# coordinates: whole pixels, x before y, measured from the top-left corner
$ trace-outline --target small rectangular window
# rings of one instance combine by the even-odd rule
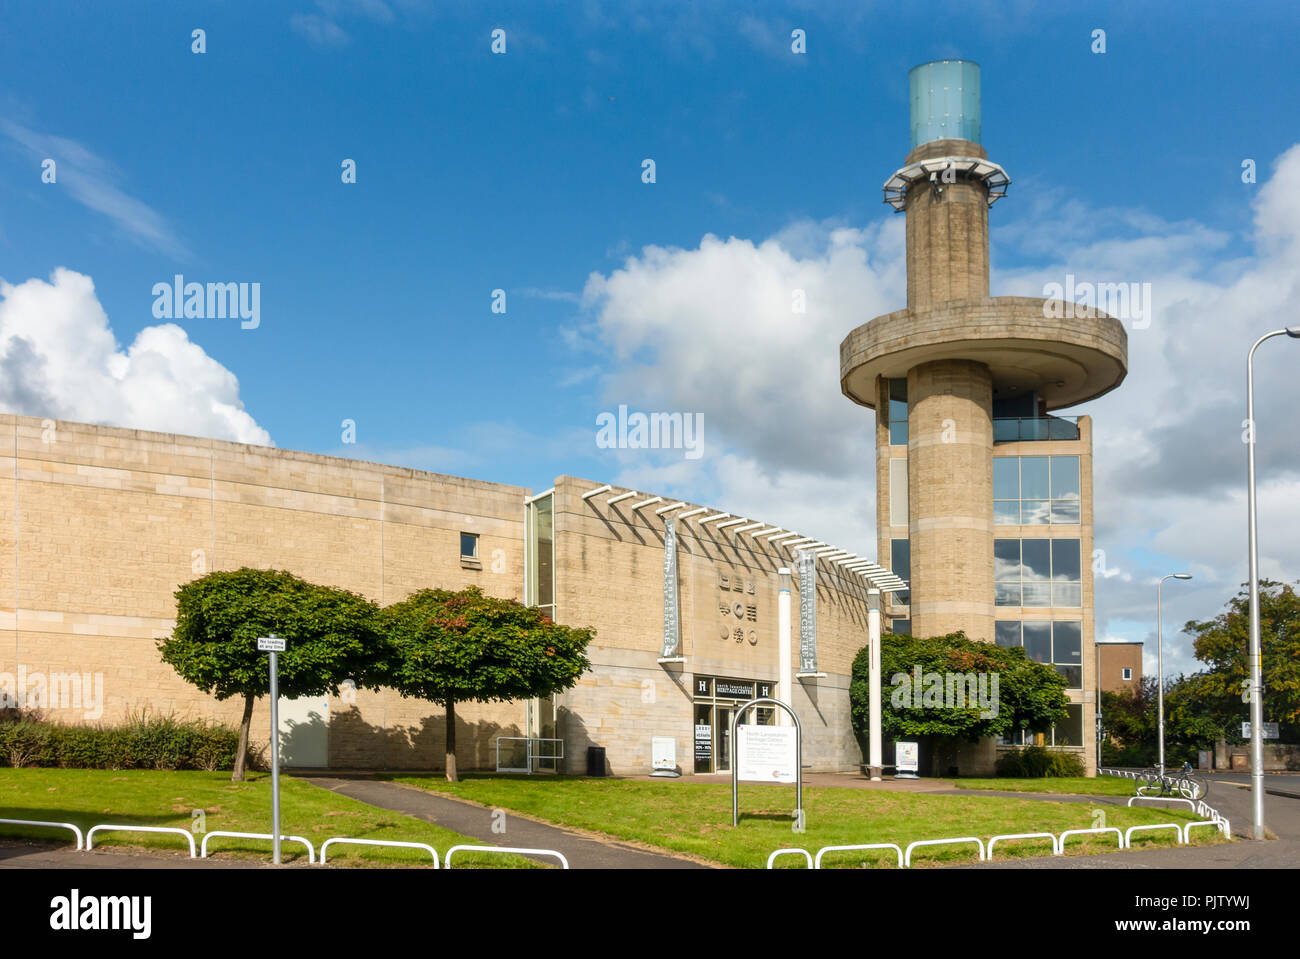
[[[1132,681],[1132,669],[1127,667],[1122,669],[1122,679],[1125,681]]]
[[[902,580],[910,583],[910,541],[906,539],[891,539],[891,571]],[[902,590],[894,594],[896,602],[902,605],[910,605],[910,590]]]
[[[476,560],[479,558],[478,551],[478,542],[479,538],[478,534],[461,532],[460,537],[460,546],[461,558],[464,560]]]
[[[907,382],[906,378],[889,379],[889,405],[887,415],[887,420],[891,445],[908,445],[908,419]]]

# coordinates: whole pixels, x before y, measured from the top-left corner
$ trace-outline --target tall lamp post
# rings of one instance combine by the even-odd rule
[[[1253,397],[1253,358],[1256,350],[1265,340],[1281,335],[1300,339],[1300,326],[1291,326],[1262,335],[1250,348],[1247,361],[1248,500],[1249,578],[1249,646],[1251,737],[1251,771],[1253,810],[1253,839],[1261,840],[1265,839],[1262,741],[1263,711],[1263,690],[1261,672],[1261,641],[1259,615],[1259,597],[1255,463],[1255,427]]]
[[[1163,645],[1161,599],[1161,589],[1164,581],[1170,578],[1182,580],[1190,580],[1192,575],[1184,573],[1163,576],[1157,585],[1157,640],[1158,662],[1158,725],[1159,747],[1159,774],[1163,778],[1165,771],[1165,748],[1163,697]]]

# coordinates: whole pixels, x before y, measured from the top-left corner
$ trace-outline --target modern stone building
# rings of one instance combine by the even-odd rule
[[[979,66],[968,61],[924,63],[910,71],[911,151],[884,186],[885,200],[906,215],[907,307],[856,327],[840,345],[842,389],[847,398],[876,411],[878,555],[912,588],[890,596],[885,614],[893,631],[929,636],[963,631],[972,638],[1025,648],[1030,657],[1053,665],[1069,679],[1070,717],[1053,729],[1036,732],[1028,741],[1078,750],[1089,769],[1095,768],[1094,679],[1092,428],[1089,416],[1059,416],[1059,412],[1117,388],[1126,374],[1126,333],[1120,321],[1088,307],[1030,298],[989,296],[988,209],[1005,194],[1010,178],[981,145]],[[991,741],[960,758],[961,773],[989,771],[996,757]]]
[[[461,769],[496,769],[499,738],[506,766],[521,767],[519,737],[563,741],[564,761],[536,760],[532,767],[585,771],[589,745],[605,749],[606,770],[620,775],[650,772],[654,737],[672,741],[676,767],[689,776],[730,770],[729,723],[740,703],[776,694],[780,671],[777,652],[778,569],[794,568],[793,702],[804,727],[804,760],[817,770],[856,769],[863,757],[848,717],[851,660],[867,642],[871,588],[896,589],[904,585],[874,563],[811,538],[714,509],[567,476],[536,497],[527,489],[339,458],[174,435],[6,415],[0,423],[0,670],[0,695],[66,722],[117,722],[136,710],[237,723],[241,702],[219,703],[180,680],[160,659],[155,643],[173,629],[176,588],[211,569],[283,568],[312,581],[350,589],[386,605],[425,587],[481,586],[484,592],[541,606],[560,623],[596,628],[589,671],[574,689],[548,700],[458,707],[457,754]],[[281,734],[288,766],[353,768],[440,768],[444,749],[442,709],[383,690],[282,702]],[[268,738],[269,709],[264,699],[253,717],[255,737]],[[749,721],[771,723],[772,711],[754,707]],[[550,742],[534,754],[560,751]]]

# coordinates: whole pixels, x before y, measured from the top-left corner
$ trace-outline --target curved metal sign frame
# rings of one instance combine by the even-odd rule
[[[738,720],[751,707],[761,705],[771,705],[781,708],[793,720],[796,731],[796,808],[794,815],[799,826],[803,827],[802,790],[802,733],[800,721],[791,706],[777,699],[762,697],[751,700],[736,708],[733,712],[730,725],[730,741],[732,745],[732,791],[733,827],[738,826],[738,788],[739,754],[736,728]]]

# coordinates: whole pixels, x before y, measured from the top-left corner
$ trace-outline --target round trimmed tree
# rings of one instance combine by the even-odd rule
[[[442,704],[445,710],[446,736],[445,760],[447,781],[457,781],[455,746],[455,707],[458,702],[508,701],[547,695],[573,687],[590,664],[584,653],[594,634],[593,629],[568,627],[554,623],[536,608],[483,594],[477,586],[458,591],[426,589],[384,609],[381,619],[387,650],[382,685],[395,689],[405,697],[418,698]]]
[[[277,656],[278,693],[285,698],[339,693],[341,683],[351,678],[357,685],[374,687],[374,668],[382,648],[376,628],[379,609],[372,601],[346,590],[313,584],[285,571],[244,568],[233,571],[214,571],[184,585],[177,591],[177,622],[171,636],[157,643],[162,657],[185,680],[222,701],[242,695],[244,703],[232,781],[244,780],[251,718],[256,700],[269,694],[269,654],[257,650],[257,638],[273,634],[287,639],[286,650]]]

